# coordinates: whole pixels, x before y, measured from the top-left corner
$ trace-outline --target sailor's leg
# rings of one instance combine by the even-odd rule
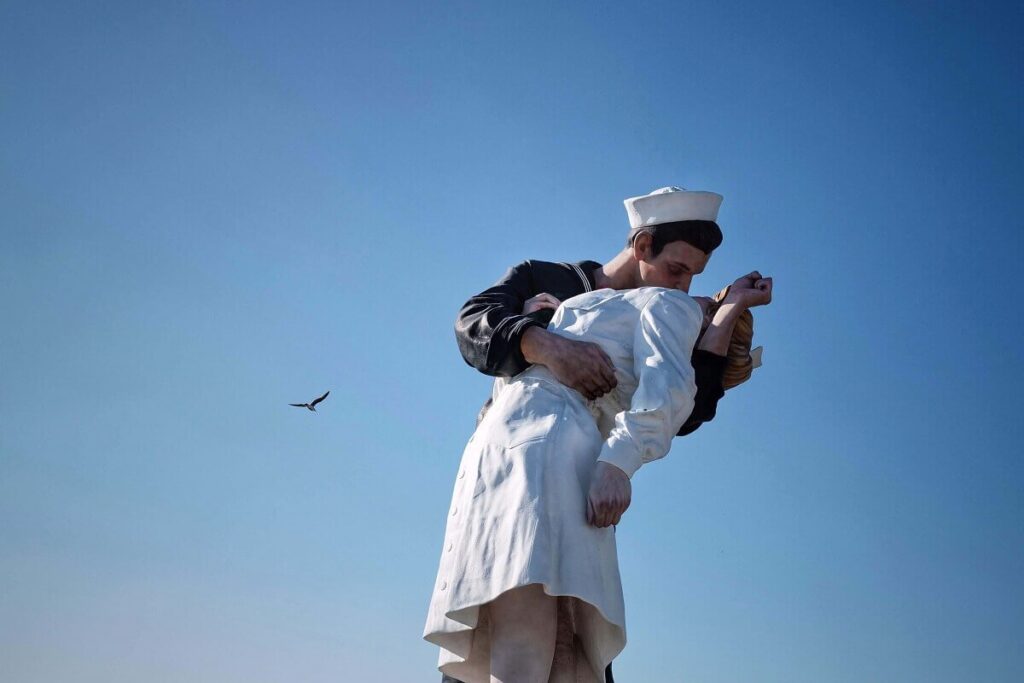
[[[546,594],[539,584],[531,584],[505,592],[488,605],[491,628],[491,683],[547,683],[553,659],[556,635],[557,599]]]
[[[548,683],[578,683],[579,679],[577,672],[577,640],[575,632],[575,620],[573,604],[573,597],[557,597],[557,616],[556,639],[552,667]]]

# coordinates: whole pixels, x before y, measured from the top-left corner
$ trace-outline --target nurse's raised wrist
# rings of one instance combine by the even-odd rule
[[[697,349],[707,351],[722,356],[726,356],[734,328],[740,316],[745,309],[738,304],[724,302],[715,315],[711,323],[703,335]]]

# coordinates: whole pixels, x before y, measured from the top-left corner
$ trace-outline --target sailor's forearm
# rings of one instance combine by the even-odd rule
[[[520,350],[524,359],[530,364],[547,365],[546,361],[553,348],[554,344],[557,340],[551,338],[557,336],[538,326],[530,326],[522,335],[520,339]]]

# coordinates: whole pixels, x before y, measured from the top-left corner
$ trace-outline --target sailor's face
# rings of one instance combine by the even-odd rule
[[[636,245],[641,286],[653,286],[677,289],[688,293],[694,276],[700,274],[704,269],[709,259],[709,255],[690,244],[680,240],[668,242],[657,256],[652,256],[649,235],[638,235]]]

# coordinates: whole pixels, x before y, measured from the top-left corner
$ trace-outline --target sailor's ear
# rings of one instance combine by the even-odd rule
[[[649,259],[652,253],[652,247],[653,235],[647,231],[642,231],[637,234],[631,247],[633,257],[637,262]]]

